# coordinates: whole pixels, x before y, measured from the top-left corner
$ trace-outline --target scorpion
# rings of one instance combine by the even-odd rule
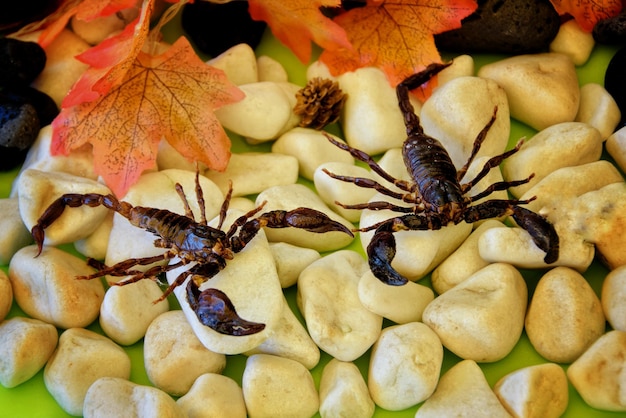
[[[374,189],[380,193],[412,205],[408,207],[399,206],[389,202],[379,201],[350,205],[334,202],[345,209],[389,210],[403,214],[353,231],[375,231],[366,251],[370,268],[374,276],[386,284],[400,286],[409,281],[392,267],[391,263],[396,253],[396,244],[393,233],[403,230],[437,230],[448,225],[463,222],[472,223],[482,219],[511,216],[516,223],[530,234],[534,243],[546,253],[544,260],[549,265],[557,260],[559,252],[559,238],[553,225],[543,217],[519,205],[527,204],[536,197],[525,200],[505,199],[494,199],[471,205],[476,201],[494,192],[529,182],[533,175],[521,180],[496,182],[474,196],[466,196],[470,189],[504,160],[519,150],[522,140],[512,149],[489,159],[475,178],[465,183],[460,183],[479,150],[489,130],[495,121],[497,111],[496,107],[490,120],[476,137],[469,158],[462,168],[457,171],[447,151],[438,140],[425,134],[409,98],[410,91],[424,84],[452,63],[435,63],[428,66],[422,71],[408,77],[397,85],[396,92],[406,128],[407,137],[402,146],[403,160],[412,181],[396,179],[379,166],[370,155],[326,135],[327,139],[333,144],[369,166],[373,171],[402,191],[396,192],[373,180],[367,178],[344,176],[323,170],[329,177],[342,181],[352,183],[359,187]]]
[[[41,254],[44,240],[44,230],[62,214],[66,207],[79,207],[85,205],[92,207],[103,206],[123,216],[134,226],[149,231],[157,237],[154,243],[155,247],[167,249],[163,254],[141,258],[133,258],[108,266],[97,260],[88,257],[87,263],[98,270],[90,275],[76,277],[80,279],[93,279],[109,275],[116,277],[131,276],[127,279],[112,285],[126,285],[144,279],[157,280],[157,275],[194,262],[177,277],[154,303],[164,300],[168,296],[190,276],[186,289],[187,301],[201,323],[222,334],[237,336],[256,334],[265,328],[265,324],[245,320],[238,315],[232,302],[224,292],[214,288],[200,291],[200,285],[213,277],[227,266],[227,261],[233,259],[258,233],[262,227],[276,228],[293,227],[317,233],[339,231],[353,236],[352,232],[342,224],[331,219],[325,214],[313,209],[302,207],[290,211],[278,210],[268,211],[257,216],[264,206],[264,202],[236,219],[225,233],[222,229],[232,194],[232,182],[220,209],[217,228],[208,227],[205,210],[205,203],[198,172],[196,172],[195,191],[200,213],[200,221],[196,221],[181,184],[177,183],[174,187],[184,203],[185,216],[163,209],[135,206],[127,202],[118,200],[113,194],[64,194],[54,201],[43,213],[31,231],[39,250],[37,255]],[[144,272],[135,268],[174,258],[179,259],[164,265],[150,266]]]

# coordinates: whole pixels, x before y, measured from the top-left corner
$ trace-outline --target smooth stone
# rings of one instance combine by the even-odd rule
[[[332,220],[340,223],[349,229],[353,228],[353,224],[332,211],[313,190],[303,184],[290,184],[292,185],[276,186],[266,189],[257,196],[256,201],[257,206],[266,200],[263,212],[278,210],[290,211],[299,208],[310,208],[324,213]],[[317,233],[293,227],[285,228],[273,228],[265,227],[264,230],[270,242],[284,242],[301,247],[313,249],[320,252],[331,251],[346,247],[354,238],[344,232],[336,231]]]
[[[579,165],[560,168],[552,172],[538,182],[520,197],[521,200],[526,200],[534,196],[536,199],[524,205],[525,208],[538,213],[544,208],[550,208],[559,205],[565,198],[577,197],[591,191],[597,190],[607,185],[625,181],[618,169],[608,161],[604,160],[599,160],[594,162]]]
[[[135,206],[163,209],[183,215],[186,213],[182,199],[175,190],[175,184],[179,183],[183,188],[188,202],[194,214],[195,221],[200,221],[200,211],[195,190],[195,172],[186,170],[173,169],[143,174],[134,185],[130,187],[123,200]],[[127,219],[116,213],[113,219],[113,223],[108,242],[115,243],[124,243],[124,245],[108,245],[104,264],[111,265],[132,258],[139,258],[155,256],[164,253],[166,249],[155,247],[154,242],[157,237],[152,233],[132,225]],[[217,185],[202,175],[198,178],[203,191],[206,215],[207,219],[211,219],[219,213],[224,197]],[[120,280],[119,278],[107,276],[107,280]],[[146,269],[150,266],[136,266],[140,270]]]
[[[182,418],[186,417],[182,410],[168,394],[156,388],[144,385],[140,385],[118,377],[101,377],[90,386],[86,394],[82,414],[86,418],[104,418],[116,416],[122,416],[130,418]]]
[[[86,20],[80,18],[75,15],[70,19],[69,26],[73,32],[90,45],[97,45],[108,37],[122,31],[128,23],[133,21],[139,13],[138,8],[125,8],[114,13]]]
[[[46,54],[44,50],[38,43],[29,41],[21,40],[9,37],[3,37],[0,41],[0,59],[4,63],[3,67],[0,71],[0,85],[5,86],[27,85],[31,83],[44,68],[46,60]],[[5,22],[3,17],[3,27]]]
[[[461,360],[441,376],[437,388],[431,397],[424,402],[415,414],[415,418],[438,418],[446,416],[451,417],[468,417],[480,410],[480,416],[491,417],[511,417],[492,390],[482,371],[474,360]]]
[[[554,125],[542,130],[522,145],[519,151],[505,160],[502,169],[504,179],[508,181],[526,178],[534,172],[534,176],[528,183],[508,189],[516,198],[522,195],[550,173],[560,168],[571,166],[580,165],[599,160],[602,152],[603,141],[600,132],[586,123],[578,122],[568,122]]]
[[[611,330],[602,336],[577,359],[570,365],[567,371],[567,377],[586,403],[593,408],[609,411],[626,411],[626,397],[624,388],[626,387],[626,377],[623,371],[626,366],[626,331]]]
[[[343,74],[337,78],[340,88],[347,96],[340,120],[346,142],[351,146],[372,155],[381,153],[391,148],[400,147],[406,138],[406,129],[404,125],[403,117],[399,109],[395,90],[391,86],[382,70],[372,67],[365,67]]]
[[[287,288],[292,286],[297,283],[298,278],[301,272],[311,263],[321,258],[321,254],[315,250],[308,248],[304,248],[281,242],[274,242],[269,244],[276,266],[277,272],[282,288]]]
[[[460,50],[465,52],[502,53],[516,55],[523,53],[540,51],[546,49],[559,30],[560,20],[558,14],[549,2],[545,1],[517,0],[508,0],[504,2],[493,0],[486,0],[479,3],[477,9],[469,16],[462,20],[460,28],[435,35],[435,41],[438,48],[446,51],[453,51]]]
[[[86,257],[89,257],[98,260],[105,260],[109,244],[110,235],[113,224],[114,212],[109,212],[100,225],[96,228],[92,234],[84,238],[74,242],[74,246],[77,251]]]
[[[319,413],[321,417],[339,417],[362,418],[369,418],[373,416],[375,409],[375,405],[369,393],[368,387],[359,369],[354,363],[348,362],[343,362],[336,359],[331,359],[323,369],[319,385],[319,390],[320,402]]]
[[[580,356],[592,343],[604,333],[605,327],[605,319],[600,301],[590,286],[581,274],[572,269],[561,267],[557,267],[547,272],[539,281],[529,305],[525,321],[525,329],[531,343],[540,355],[550,361],[561,363],[570,363]]]
[[[297,127],[282,134],[273,144],[271,149],[272,153],[276,153],[290,155],[297,159],[299,168],[299,174],[303,177],[309,180],[313,180],[315,171],[321,164],[331,162],[341,162],[347,164],[354,164],[354,158],[348,153],[331,144],[321,131],[309,128]],[[331,135],[335,139],[344,142],[335,136]]]
[[[95,180],[99,177],[94,170],[93,155],[91,149],[84,149],[74,150],[68,155],[52,155],[51,151],[52,129],[52,125],[46,125],[40,130],[37,138],[29,150],[21,170],[22,172],[30,168],[46,172],[55,172],[57,171]]]
[[[296,126],[300,120],[294,121],[293,105],[295,105],[295,97],[291,98],[284,87],[279,83],[266,81],[246,84],[238,87],[245,93],[245,98],[239,102],[227,105],[217,109],[215,113],[221,124],[228,130],[257,142],[262,142],[276,139],[285,131]]]
[[[95,193],[106,195],[112,193],[106,186],[93,180],[60,172],[45,172],[33,169],[29,169],[22,172],[17,180],[17,186],[19,198],[19,209],[22,220],[29,232],[50,205],[63,194],[72,193],[76,194]],[[108,210],[103,207],[90,207],[86,205],[76,208],[67,208],[45,231],[44,245],[55,245],[69,243],[84,238],[93,232],[104,219]]]
[[[89,387],[101,377],[114,377],[129,380],[131,370],[131,362],[127,353],[119,346],[106,337],[89,330],[78,328],[72,328],[65,331],[60,335],[57,348],[44,368],[43,379],[47,389],[63,410],[72,415],[82,415],[84,403]]]
[[[262,55],[256,58],[257,66],[257,73],[258,81],[288,82],[288,76],[287,72],[282,64],[278,61],[273,58],[266,55]]]
[[[366,308],[372,312],[398,324],[403,324],[411,322],[421,321],[423,312],[426,307],[435,297],[433,292],[429,287],[410,281],[402,286],[390,286],[377,279],[368,269],[359,280],[358,289],[359,299]]]
[[[487,266],[489,262],[483,259],[480,255],[478,243],[483,233],[489,229],[505,227],[503,223],[497,220],[490,219],[478,226],[460,246],[432,271],[431,277],[431,281],[433,288],[438,294],[442,294],[454,287],[468,278],[474,273]]]
[[[319,349],[302,324],[295,315],[288,304],[286,299],[284,299],[281,317],[278,324],[268,332],[268,337],[260,345],[244,354],[248,356],[261,353],[268,354],[291,359],[299,362],[304,365],[307,369],[311,370],[319,363],[321,354]]]
[[[577,76],[574,65],[570,58],[562,54],[550,53],[520,55],[508,58],[485,65],[478,72],[478,76],[491,79],[498,83],[505,91],[507,95],[511,117],[523,122],[537,130],[542,130],[550,126],[560,123],[573,121],[578,110],[580,95]]]
[[[213,373],[207,373],[198,377],[192,386],[186,394],[176,400],[176,402],[184,413],[190,418],[211,418],[215,417],[232,418],[246,418],[246,409],[242,390],[235,380],[227,376]]]
[[[13,388],[27,381],[42,369],[51,356],[55,349],[58,341],[58,333],[56,328],[52,325],[39,320],[23,317],[14,317],[0,323],[0,384],[6,388]]]
[[[11,309],[13,302],[13,292],[11,284],[9,277],[4,270],[0,270],[0,323],[6,318],[8,314]]]
[[[436,332],[445,347],[463,359],[469,359],[481,362],[493,362],[503,358],[510,353],[519,339],[523,329],[527,303],[527,289],[526,284],[520,272],[510,265],[502,263],[491,264],[475,273],[467,279],[438,297],[427,306],[423,314],[423,322]]]
[[[412,322],[407,324],[391,326],[384,329],[372,350],[369,366],[368,383],[371,396],[375,403],[386,410],[399,411],[417,404],[429,398],[437,386],[443,359],[443,346],[437,334],[422,322]]]
[[[391,265],[395,269],[402,275],[412,281],[418,280],[426,275],[455,250],[471,233],[473,225],[463,222],[456,225],[449,225],[438,230],[422,230],[400,231],[394,233],[397,251]],[[363,210],[360,221],[360,227],[366,227],[399,215],[398,213],[388,210],[368,210]],[[400,206],[408,206],[404,203],[378,193],[368,202],[381,201],[391,202]],[[375,231],[360,232],[360,241],[365,252]]]
[[[180,310],[173,310],[157,316],[150,324],[146,332],[144,340],[144,364],[148,378],[158,388],[174,396],[180,396],[186,394],[200,375],[207,373],[221,373],[226,365],[226,359],[225,355],[213,352],[205,348],[197,338],[184,313]]]
[[[18,250],[32,242],[32,236],[22,221],[19,210],[19,202],[18,198],[5,198],[0,200],[0,213],[2,213],[0,220],[0,264],[4,265],[8,265],[12,257]]]
[[[317,192],[325,203],[334,211],[350,222],[358,222],[363,211],[359,209],[346,209],[336,203],[337,202],[348,205],[364,203],[370,200],[376,193],[375,189],[359,187],[353,183],[341,181],[332,178],[323,171],[325,169],[332,173],[347,176],[370,179],[374,179],[372,172],[360,166],[355,165],[352,163],[348,164],[341,162],[327,162],[318,166],[313,176],[314,185]]]
[[[605,88],[601,84],[595,83],[588,83],[580,87],[580,103],[578,112],[574,121],[587,123],[597,129],[600,133],[603,140],[607,139],[614,132],[620,121],[621,115],[618,105]]]
[[[426,134],[440,141],[447,151],[456,167],[460,168],[465,164],[472,150],[476,137],[490,120],[497,106],[497,112],[496,119],[480,149],[478,156],[494,156],[502,153],[507,146],[510,130],[509,107],[505,90],[492,80],[472,76],[470,77],[458,77],[437,88],[423,105],[420,114],[421,124]]]
[[[496,395],[503,405],[513,416],[529,418],[558,418],[564,414],[568,406],[568,383],[566,374],[562,367],[554,363],[545,363],[522,368],[509,373],[498,380],[493,389]]]
[[[437,86],[435,86],[435,91],[440,86],[442,86],[449,81],[457,77],[472,76],[475,74],[475,66],[473,57],[471,55],[463,54],[453,58],[450,66],[439,72],[437,76]]]
[[[257,62],[254,51],[251,46],[245,43],[240,43],[231,47],[214,58],[210,59],[206,63],[212,67],[223,70],[230,82],[238,86],[246,84],[258,82]]]
[[[321,350],[342,361],[353,361],[366,352],[378,338],[382,327],[382,317],[367,310],[362,304],[358,295],[358,284],[361,277],[368,269],[367,263],[359,253],[349,250],[341,250],[328,255],[313,263],[303,270],[298,281],[297,305],[304,318],[309,334]],[[329,305],[335,308],[328,309]]]
[[[605,142],[606,151],[608,152],[615,162],[621,169],[622,171],[626,171],[626,127],[622,127],[610,136],[609,136]]]
[[[23,311],[29,316],[55,325],[60,328],[66,329],[76,327],[85,327],[93,322],[98,316],[101,304],[104,297],[104,287],[100,279],[88,280],[76,280],[75,277],[92,274],[96,271],[90,267],[80,258],[55,247],[47,247],[37,256],[38,251],[37,246],[33,245],[22,248],[14,255],[9,266],[9,275],[15,300]]]
[[[626,47],[621,47],[615,54],[608,63],[604,78],[604,87],[606,89],[616,102],[622,115],[620,122],[620,127],[623,127],[626,122],[626,83],[624,83],[623,75],[626,68]]]
[[[214,352],[225,354],[240,354],[255,348],[265,341],[279,323],[282,315],[284,297],[270,248],[263,230],[259,232],[233,259],[228,261],[227,266],[200,287],[200,291],[210,288],[219,289],[227,295],[234,305],[240,317],[249,321],[265,324],[265,329],[259,333],[243,336],[235,336],[222,334],[201,323],[188,302],[186,292],[187,281],[173,290],[180,305],[196,335],[205,347]],[[165,273],[170,285],[182,271],[180,267]],[[229,211],[225,222],[227,226],[244,213],[237,211]],[[217,219],[209,221],[210,226],[215,226]]]
[[[560,53],[569,57],[576,66],[582,66],[587,62],[595,45],[595,41],[592,34],[582,29],[573,18],[561,24],[558,32],[550,44],[549,51],[553,53]]]
[[[266,354],[256,354],[247,358],[242,378],[242,390],[249,418],[307,418],[312,416],[319,410],[319,396],[311,373],[300,363],[294,360],[274,356]]]
[[[99,322],[102,329],[107,336],[120,345],[131,345],[143,338],[149,326],[156,317],[169,310],[169,302],[165,300],[155,303],[163,294],[158,284],[150,280],[142,280],[138,282],[123,286],[111,286],[106,292],[100,310]]]
[[[612,328],[622,331],[626,331],[626,266],[621,266],[611,271],[606,276],[602,284],[601,297],[601,302],[604,314]]]
[[[243,196],[257,194],[270,187],[281,185],[294,184],[298,179],[299,162],[294,156],[280,153],[262,153],[251,152],[232,154],[226,171],[220,172],[209,170],[204,171],[205,176],[216,184],[225,196],[231,183],[233,188],[233,196]]]

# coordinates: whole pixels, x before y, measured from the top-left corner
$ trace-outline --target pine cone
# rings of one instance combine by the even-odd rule
[[[303,118],[300,123],[300,127],[307,127],[320,130],[327,125],[337,121],[344,104],[347,97],[342,91],[337,83],[331,80],[317,77],[310,80],[307,85],[296,93],[297,102],[294,108],[294,112]]]

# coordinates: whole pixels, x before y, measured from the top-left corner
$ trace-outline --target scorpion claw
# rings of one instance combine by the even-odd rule
[[[352,236],[354,236],[351,230],[344,225],[338,222],[333,220],[323,213],[313,209],[302,207],[286,212],[284,216],[285,221],[285,226],[293,227],[306,230],[311,232],[320,233],[335,231],[342,232]]]
[[[36,224],[31,230],[31,234],[38,248],[37,257],[41,254],[43,248],[44,236],[44,229],[38,224]]]
[[[222,334],[236,336],[242,336],[254,334],[260,332],[265,328],[265,324],[248,321],[239,317],[233,304],[225,293],[215,288],[209,288],[201,292],[193,280],[190,280],[187,286],[187,298],[191,307],[196,314],[201,323]]]
[[[375,277],[388,285],[399,286],[406,284],[409,281],[399,273],[390,265],[396,253],[395,239],[392,233],[388,231],[377,230],[367,248],[370,269]]]

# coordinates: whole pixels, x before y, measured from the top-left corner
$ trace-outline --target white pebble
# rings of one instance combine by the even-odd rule
[[[70,19],[70,26],[73,32],[85,41],[91,45],[97,45],[106,38],[122,31],[126,25],[132,22],[137,16],[139,11],[136,7],[127,8],[105,16],[100,16],[93,19],[84,19],[80,18],[75,15]]]
[[[247,359],[242,379],[242,389],[249,418],[307,418],[312,416],[319,410],[319,396],[311,373],[301,364],[297,361],[265,354],[255,354]]]
[[[205,63],[213,67],[224,71],[229,81],[238,86],[245,84],[258,82],[257,62],[254,51],[247,43],[240,43],[231,47],[216,57],[209,60]]]
[[[0,220],[0,264],[7,265],[15,253],[21,248],[31,243],[32,238],[28,230],[25,226],[21,218],[19,211],[19,200],[16,198],[5,198],[0,200],[0,213],[2,213]]]
[[[518,55],[485,65],[478,72],[478,76],[494,80],[506,91],[509,104],[511,117],[527,124],[537,130],[541,130],[553,125],[574,120],[579,106],[580,95],[577,76],[574,65],[571,59],[565,55],[554,53],[541,53],[537,54]]]
[[[222,354],[215,353],[205,348],[197,338],[181,310],[173,310],[157,316],[148,327],[144,341],[144,364],[148,378],[158,388],[174,396],[181,396],[188,392],[197,378],[206,373],[221,373],[226,365],[226,357]]]
[[[106,256],[111,231],[113,224],[114,212],[109,212],[100,225],[95,230],[92,234],[84,238],[74,242],[74,246],[77,251],[86,257],[89,257],[98,260],[104,260]]]
[[[578,112],[576,116],[575,121],[587,123],[597,129],[600,133],[603,140],[607,138],[612,134],[619,123],[621,118],[621,113],[617,104],[611,95],[601,84],[595,83],[589,83],[584,85],[580,89],[580,103]]]
[[[45,385],[52,396],[65,411],[72,415],[83,415],[83,406],[87,392],[91,385],[101,377],[115,377],[123,379],[130,379],[131,363],[129,356],[124,350],[109,339],[92,331],[80,328],[71,328],[61,334],[57,348],[45,367],[43,376]]]
[[[5,270],[0,270],[0,323],[4,320],[8,314],[12,306],[13,302],[13,292],[10,280],[8,276],[4,271]]]
[[[227,376],[213,373],[207,373],[198,377],[188,392],[176,401],[182,410],[190,418],[211,418],[215,417],[232,418],[246,418],[246,409],[242,390],[235,380]]]
[[[155,303],[163,294],[157,283],[150,280],[140,280],[139,282],[122,286],[111,286],[106,292],[100,310],[99,322],[102,329],[107,336],[120,345],[131,345],[143,338],[151,322],[162,313],[168,311],[169,305],[167,300]]]
[[[0,384],[6,388],[12,388],[28,380],[43,368],[55,349],[58,341],[58,333],[56,328],[52,325],[39,320],[23,317],[15,317],[0,323]]]
[[[526,284],[520,272],[510,265],[502,263],[495,263],[483,268],[459,284],[438,297],[427,306],[423,314],[423,322],[431,327],[437,334],[445,347],[463,359],[469,359],[481,362],[490,362],[500,360],[512,351],[519,339],[523,329],[527,302],[527,289]]]
[[[299,174],[303,177],[309,180],[313,180],[315,170],[323,163],[334,162],[342,162],[346,164],[354,164],[354,158],[348,153],[340,149],[328,141],[323,132],[310,128],[296,127],[281,135],[272,145],[272,152],[294,156],[298,160]],[[330,136],[342,142],[338,137]]]
[[[359,369],[354,363],[348,362],[343,362],[336,359],[331,359],[323,369],[319,385],[320,406],[319,411],[321,418],[345,417],[356,418],[369,418],[373,416],[375,409],[375,405],[370,396],[367,385]]]
[[[288,82],[288,76],[287,72],[281,63],[273,58],[266,55],[262,55],[257,58],[257,65],[258,81]]]
[[[84,327],[90,324],[98,317],[100,306],[104,297],[104,288],[100,279],[88,280],[77,280],[76,277],[92,274],[96,271],[88,266],[85,261],[78,257],[54,247],[46,247],[39,256],[37,246],[32,245],[23,248],[14,255],[9,266],[9,274],[15,300],[23,311],[29,316],[55,325],[60,328]]]
[[[364,354],[378,338],[382,325],[382,317],[367,310],[362,304],[358,295],[358,282],[369,267],[361,255],[356,252],[348,250],[340,250],[326,256],[308,266],[301,274],[298,281],[298,306],[304,318],[311,337],[322,350],[342,361],[352,361]]]
[[[384,329],[372,350],[369,367],[368,384],[372,398],[377,405],[388,410],[397,411],[405,409],[426,400],[434,392],[438,382],[443,359],[443,347],[439,338],[428,326],[420,322],[413,322],[408,324],[390,326]]]
[[[622,171],[626,171],[626,127],[622,127],[610,136],[609,136],[605,142],[607,151],[615,161]]]
[[[595,42],[592,33],[582,29],[574,19],[571,19],[562,23],[557,34],[550,44],[550,52],[563,54],[569,57],[577,67],[586,63],[595,45]]]
[[[448,152],[455,166],[459,168],[465,164],[472,150],[475,139],[492,117],[495,107],[498,108],[495,122],[488,132],[477,156],[496,156],[504,151],[508,141],[510,130],[509,108],[505,91],[495,82],[491,80],[477,77],[459,77],[451,80],[435,90],[428,100],[424,102],[420,113],[421,123],[426,134],[440,141]]]
[[[311,263],[321,258],[320,253],[315,250],[296,246],[282,242],[274,242],[269,244],[275,262],[278,275],[282,288],[287,288],[297,283],[298,278],[301,272]]]
[[[612,328],[617,330],[626,331],[626,266],[621,266],[608,273],[604,280],[602,285],[601,302],[605,316]]]
[[[473,76],[475,72],[474,69],[474,58],[470,55],[465,54],[454,57],[450,66],[439,72],[437,76],[437,86],[442,86],[449,81],[455,78],[467,76]]]
[[[548,272],[539,280],[526,314],[525,329],[531,343],[540,355],[550,361],[562,363],[568,363],[573,361],[577,358],[598,338],[605,332],[605,319],[600,301],[591,287],[581,274],[571,269],[563,267],[557,267]]]

